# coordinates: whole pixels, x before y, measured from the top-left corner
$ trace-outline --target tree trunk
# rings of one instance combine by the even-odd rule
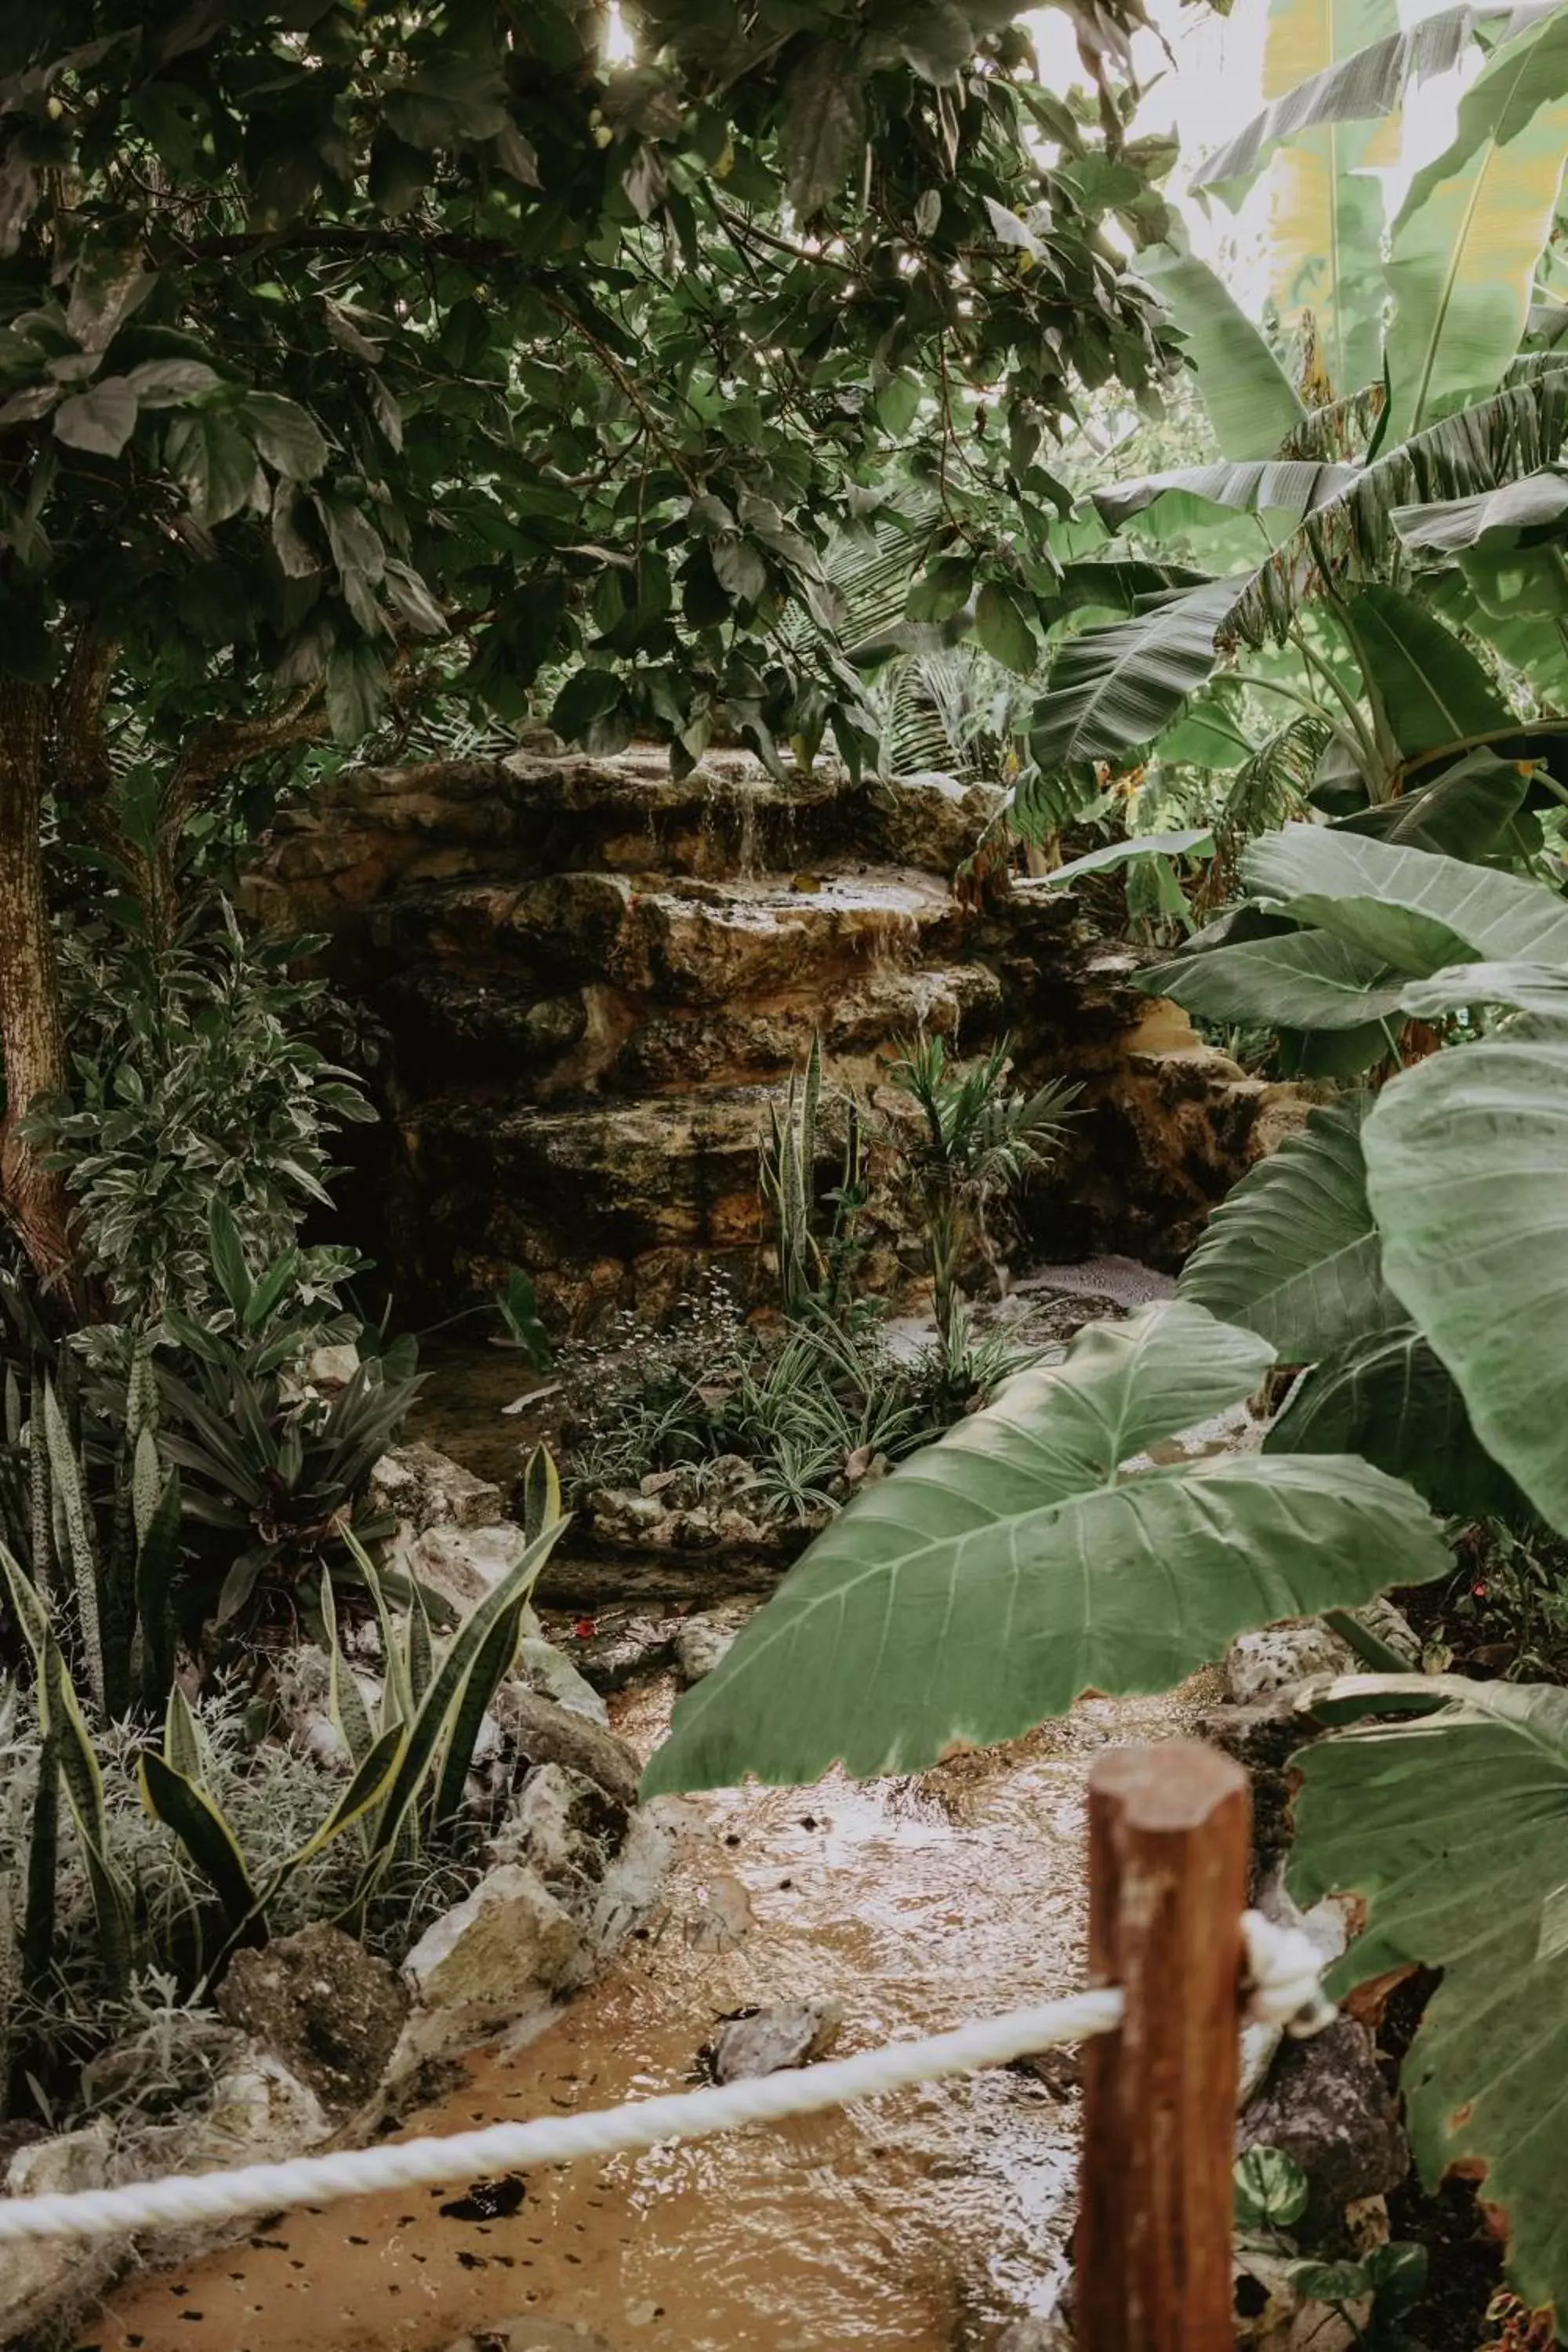
[[[70,1234],[68,1198],[59,1174],[40,1165],[38,1156],[18,1132],[18,1121],[36,1097],[65,1089],[67,1067],[58,966],[45,890],[42,832],[46,755],[49,734],[49,689],[38,685],[0,680],[0,1055],[4,1064],[5,1111],[0,1129],[0,1207],[43,1285],[73,1298],[78,1286],[78,1262]]]

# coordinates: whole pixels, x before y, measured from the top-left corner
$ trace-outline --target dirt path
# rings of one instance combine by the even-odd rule
[[[857,2110],[530,2178],[506,2212],[451,2211],[461,2191],[411,2192],[289,2215],[186,2269],[133,2279],[78,2337],[80,2352],[435,2352],[465,2331],[528,2315],[577,2324],[619,2352],[943,2352],[991,2346],[1007,2318],[1054,2306],[1070,2215],[1075,2102],[1029,2075],[1005,2071],[893,2096]],[[479,2054],[458,2093],[409,2120],[410,2132],[441,2131],[681,2087],[725,2013],[793,1996],[837,1995],[844,2003],[843,2052],[1056,1995],[1080,1980],[1084,1784],[1092,1758],[1106,1742],[1179,1735],[1215,1691],[1210,1675],[1163,1699],[1084,1702],[1072,1717],[1006,1749],[961,1758],[917,1781],[728,1793],[690,1804],[691,1830],[659,1917],[542,2037],[513,2055]],[[664,1694],[643,1692],[627,1701],[621,1727],[649,1746],[662,1723]]]

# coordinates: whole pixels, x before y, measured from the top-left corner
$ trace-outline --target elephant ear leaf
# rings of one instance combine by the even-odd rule
[[[1561,1442],[1568,1404],[1568,1024],[1554,1024],[1536,1036],[1491,1039],[1435,1055],[1404,1073],[1384,1090],[1363,1129],[1369,1197],[1384,1238],[1384,1276],[1455,1381],[1479,1438],[1553,1528],[1568,1532],[1568,1457]]]
[[[1426,1580],[1449,1565],[1436,1526],[1413,1491],[1355,1459],[1234,1454],[1123,1475],[1148,1447],[1249,1398],[1274,1359],[1271,1345],[1180,1300],[1080,1333],[1065,1364],[1022,1374],[988,1406],[866,1493],[823,1533],[714,1672],[678,1705],[670,1736],[644,1777],[647,1791],[734,1783],[750,1772],[776,1784],[808,1782],[837,1760],[858,1774],[921,1769],[952,1741],[996,1742],[1065,1711],[1089,1686],[1109,1693],[1164,1689],[1218,1655],[1242,1628],[1365,1600],[1387,1584]]]
[[[1335,1689],[1379,1709],[1421,1708],[1415,1722],[1363,1726],[1319,1743],[1301,1756],[1291,1888],[1305,1905],[1331,1890],[1362,1896],[1367,1922],[1328,1980],[1333,1995],[1413,1965],[1443,1970],[1402,2073],[1415,2159],[1429,2189],[1456,2170],[1481,2178],[1480,2198],[1507,2228],[1509,2275],[1528,2304],[1568,2308],[1568,2213],[1560,2192],[1568,2157],[1568,1691],[1554,1686],[1468,1682],[1458,1677],[1354,1677]]]
[[[1381,1280],[1381,1244],[1367,1197],[1360,1134],[1364,1105],[1354,1100],[1313,1110],[1305,1128],[1252,1169],[1215,1213],[1181,1276],[1179,1295],[1271,1341],[1285,1363],[1312,1363],[1348,1340],[1402,1319],[1400,1307]]]

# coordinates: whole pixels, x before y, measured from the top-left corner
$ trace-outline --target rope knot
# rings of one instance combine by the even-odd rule
[[[1244,1953],[1243,1991],[1248,2022],[1280,2026],[1291,2038],[1307,2038],[1322,2031],[1339,2012],[1321,1990],[1321,1957],[1310,1938],[1299,1928],[1277,1924],[1257,1910],[1248,1910],[1243,1915]]]

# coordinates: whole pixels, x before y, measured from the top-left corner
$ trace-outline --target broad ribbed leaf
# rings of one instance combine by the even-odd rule
[[[1467,756],[1427,783],[1346,823],[1344,829],[1374,832],[1381,840],[1471,860],[1491,850],[1521,808],[1528,787],[1528,769],[1481,748]]]
[[[1244,642],[1258,646],[1281,631],[1325,576],[1333,584],[1380,575],[1397,546],[1389,519],[1394,509],[1415,502],[1467,497],[1552,464],[1568,444],[1568,366],[1562,366],[1440,420],[1406,443],[1388,446],[1344,491],[1321,507],[1241,588],[1226,626]],[[1468,621],[1473,606],[1467,593],[1456,594],[1443,574],[1428,585],[1433,603]],[[1561,646],[1544,674],[1553,692],[1561,676]]]
[[[1526,325],[1536,267],[1550,232],[1568,145],[1568,10],[1560,8],[1525,34],[1502,47],[1461,100],[1457,134],[1446,152],[1415,176],[1394,226],[1388,272],[1397,304],[1386,347],[1392,396],[1387,437],[1402,440],[1460,397],[1481,395],[1496,387],[1517,351]]]
[[[1468,1519],[1497,1516],[1519,1522],[1534,1518],[1519,1488],[1477,1440],[1458,1392],[1442,1364],[1413,1325],[1402,1319],[1391,1328],[1357,1337],[1308,1371],[1268,1433],[1264,1450],[1293,1454],[1355,1453],[1386,1473],[1407,1480],[1439,1514]]]
[[[1413,1963],[1443,1970],[1401,2074],[1414,2155],[1430,2188],[1454,2168],[1482,2174],[1480,2197],[1507,2221],[1509,2275],[1528,2304],[1568,2308],[1568,2204],[1561,2191],[1568,2163],[1568,1693],[1559,1687],[1415,1677],[1356,1677],[1337,1687],[1379,1704],[1423,1708],[1416,1721],[1361,1727],[1317,1744],[1301,1756],[1291,1886],[1307,1905],[1332,1888],[1364,1897],[1367,1924],[1332,1971],[1329,1990],[1341,1992]],[[1451,1702],[1437,1714],[1425,1712],[1436,1695]]]
[[[1346,55],[1341,43],[1341,62],[1315,70],[1286,90],[1194,173],[1193,188],[1219,190],[1228,203],[1237,203],[1279,142],[1321,124],[1372,121],[1395,112],[1407,85],[1452,69],[1461,59],[1479,25],[1489,18],[1545,15],[1559,0],[1537,0],[1530,10],[1463,6],[1443,10],[1404,32],[1390,35]]]
[[[1306,417],[1306,410],[1258,329],[1247,318],[1213,271],[1194,257],[1165,246],[1140,254],[1137,268],[1165,301],[1196,371],[1198,386],[1223,457],[1234,459],[1272,457]]]
[[[1268,462],[1221,462],[1207,466],[1178,468],[1135,478],[1093,493],[1093,504],[1109,529],[1115,530],[1131,518],[1157,506],[1173,494],[1224,509],[1251,513],[1268,511],[1301,516],[1347,488],[1361,470],[1354,466],[1290,460]]]
[[[1312,1363],[1358,1336],[1401,1319],[1402,1311],[1381,1280],[1381,1244],[1366,1195],[1360,1136],[1364,1103],[1353,1100],[1313,1110],[1306,1126],[1251,1170],[1215,1212],[1180,1277],[1179,1296],[1268,1340],[1286,1363]]]
[[[1568,1532],[1568,1029],[1530,1039],[1489,1041],[1444,1052],[1405,1072],[1385,1089],[1363,1130],[1369,1195],[1384,1240],[1384,1276],[1457,1381],[1479,1439],[1555,1528]]]
[[[1152,968],[1139,976],[1138,985],[1151,993],[1165,996],[1205,1020],[1312,1031],[1352,1031],[1398,1013],[1404,980],[1380,960],[1361,953],[1339,939],[1321,931],[1294,932],[1212,949]]]
[[[1363,662],[1384,706],[1399,750],[1406,761],[1508,727],[1513,717],[1475,656],[1416,600],[1382,584],[1363,589],[1350,604],[1348,623]]]
[[[1052,770],[1100,758],[1115,758],[1149,741],[1214,669],[1215,627],[1235,599],[1236,583],[1213,582],[1158,601],[1132,619],[1065,640],[1052,664],[1046,694],[1034,705],[1030,740],[1033,755],[1042,769]]]
[[[1568,970],[1526,962],[1479,962],[1448,968],[1408,984],[1401,999],[1405,1011],[1418,1019],[1436,1020],[1451,1012],[1486,1003],[1521,1011],[1549,1020],[1568,1023]]]
[[[1213,834],[1209,829],[1189,829],[1169,833],[1135,836],[1110,843],[1017,887],[1025,888],[1047,887],[1074,880],[1087,874],[1111,868],[1142,856],[1175,856],[1213,851]]]
[[[1447,961],[1533,961],[1568,964],[1568,901],[1542,885],[1440,855],[1339,830],[1298,824],[1252,844],[1240,863],[1243,878],[1248,889],[1293,911],[1310,908],[1310,917],[1374,952],[1369,942],[1382,940],[1388,954],[1400,936],[1396,918],[1408,912],[1426,926],[1418,936],[1434,946],[1444,932],[1468,943],[1472,952]],[[1410,977],[1424,977],[1440,964],[1406,963]]]
[[[1381,182],[1366,168],[1378,159],[1374,131],[1331,115],[1297,133],[1275,161],[1271,175],[1269,256],[1271,291],[1284,326],[1294,329],[1310,316],[1312,357],[1333,398],[1346,398],[1378,379],[1381,373],[1380,312],[1383,296],[1380,267],[1384,211]],[[1274,100],[1401,29],[1395,0],[1271,0],[1264,61],[1264,96]]]
[[[1499,488],[1458,499],[1405,506],[1394,509],[1389,519],[1403,545],[1417,551],[1450,552],[1496,542],[1512,546],[1520,530],[1559,524],[1568,513],[1568,475],[1555,468],[1546,468]]]
[[[1273,1355],[1267,1344],[1178,1301],[1082,1334],[1063,1367],[1023,1375],[986,1408],[868,1491],[824,1532],[713,1674],[677,1706],[670,1738],[649,1765],[646,1790],[733,1783],[751,1772],[771,1782],[807,1782],[838,1759],[860,1775],[927,1767],[952,1739],[994,1742],[1067,1709],[1087,1686],[1109,1692],[1163,1688],[1221,1651],[1241,1627],[1367,1598],[1384,1584],[1440,1574],[1447,1559],[1435,1524],[1411,1491],[1356,1461],[1220,1456],[1117,1482],[1117,1464],[1251,1391]]]

